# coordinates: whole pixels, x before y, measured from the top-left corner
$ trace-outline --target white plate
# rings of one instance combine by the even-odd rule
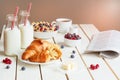
[[[52,32],[38,32],[34,31],[34,37],[37,38],[42,38],[43,39],[50,38],[54,37],[57,33],[57,31],[52,31],[54,32],[50,31]]]
[[[52,60],[48,62],[43,63],[35,62],[31,62],[28,60],[24,60],[20,57],[22,57],[22,52],[23,54],[24,50],[20,50],[22,51],[19,51],[18,55],[18,59],[22,62],[29,64],[40,65],[38,64],[43,65],[53,64],[58,61],[60,60]]]

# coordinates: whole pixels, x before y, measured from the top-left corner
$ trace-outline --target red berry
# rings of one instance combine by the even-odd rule
[[[11,64],[11,60],[7,60],[6,62],[7,64]]]
[[[95,67],[92,63],[90,66],[91,71],[92,70],[96,69],[95,68]]]
[[[93,65],[92,63],[90,66],[91,71],[92,70],[94,70],[99,68],[99,64]]]
[[[73,33],[67,33],[67,35],[66,33],[64,37],[68,39],[75,40],[81,39],[80,36],[75,33],[71,34]]]
[[[1,62],[5,63],[6,61],[6,59],[2,59],[4,60]]]
[[[99,64],[96,64],[96,69],[99,68]]]
[[[40,31],[43,31],[43,28],[40,28]]]
[[[5,60],[4,58],[2,62],[6,64],[11,64],[12,62],[9,58],[5,58]]]
[[[5,58],[5,60],[10,60],[7,58]]]
[[[73,40],[76,40],[76,38],[74,37],[70,38]]]

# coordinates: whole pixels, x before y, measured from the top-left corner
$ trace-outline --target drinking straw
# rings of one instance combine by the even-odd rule
[[[30,10],[31,10],[32,3],[29,3],[27,10],[27,13],[30,14]],[[24,25],[25,27],[27,22],[28,16],[28,15],[26,15]]]
[[[14,27],[15,23],[15,18],[16,18],[18,13],[19,7],[17,6],[14,13],[14,18],[12,22],[11,31]]]

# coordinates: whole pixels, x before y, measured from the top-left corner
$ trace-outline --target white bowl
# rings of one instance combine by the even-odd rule
[[[54,37],[57,33],[57,31],[44,32],[38,32],[34,31],[34,36],[35,38],[39,38],[43,39],[50,38]]]
[[[73,47],[77,46],[77,44],[81,43],[81,39],[76,40],[72,40],[70,39],[64,38],[64,43],[65,45]]]

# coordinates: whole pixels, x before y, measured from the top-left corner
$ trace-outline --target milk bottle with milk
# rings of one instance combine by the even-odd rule
[[[17,25],[17,17],[14,17],[14,14],[8,14],[7,17],[8,22],[4,31],[4,52],[5,54],[10,56],[17,55],[17,53],[21,48],[21,44],[20,37],[21,39],[20,32],[20,31]],[[14,22],[14,26],[13,24]]]
[[[23,49],[29,46],[30,44],[33,40],[33,27],[30,23],[28,19],[29,15],[29,13],[25,10],[21,10],[20,13],[21,19],[19,25],[19,26],[21,33],[21,48],[23,48]]]

